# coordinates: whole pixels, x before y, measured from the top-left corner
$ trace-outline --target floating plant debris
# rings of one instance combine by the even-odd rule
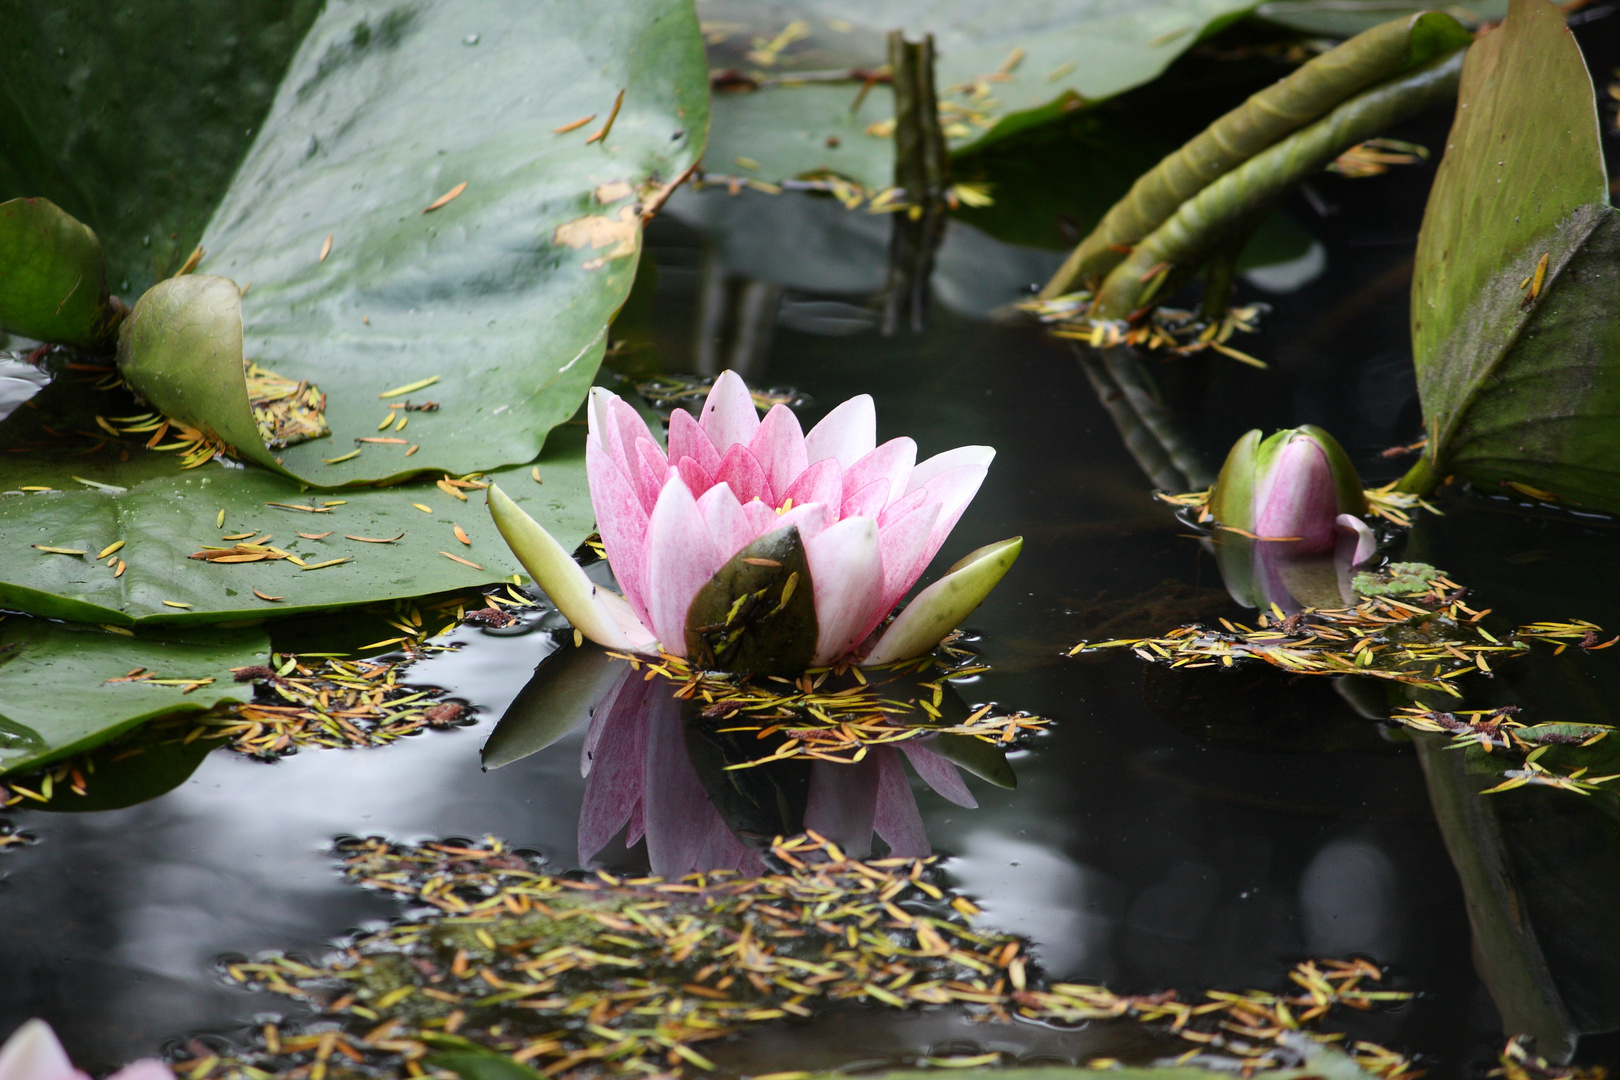
[[[1018,308],[1034,315],[1056,337],[1081,341],[1095,348],[1123,345],[1163,351],[1182,358],[1210,349],[1247,365],[1265,369],[1263,362],[1226,344],[1236,332],[1257,333],[1259,317],[1269,310],[1269,305],[1259,304],[1230,308],[1221,319],[1212,321],[1195,312],[1161,307],[1152,308],[1145,318],[1134,321],[1119,319],[1093,319],[1089,314],[1094,296],[1088,290],[1048,299],[1019,302]]]
[[[315,1013],[308,1024],[267,1025],[257,1045],[236,1057],[201,1056],[177,1064],[193,1080],[419,1074],[437,1050],[501,1056],[556,1077],[714,1068],[695,1046],[756,1022],[808,1015],[823,1002],[854,1001],[895,1008],[956,1004],[980,1019],[1008,1022],[1015,1016],[1063,1025],[1121,1017],[1162,1023],[1196,1053],[1251,1070],[1293,1063],[1287,1040],[1338,1041],[1342,1036],[1308,1031],[1337,1004],[1363,1010],[1410,998],[1407,993],[1365,988],[1382,974],[1365,961],[1303,963],[1291,975],[1298,993],[1210,993],[1202,1003],[1183,1003],[1172,993],[1123,998],[1097,986],[1037,987],[1020,939],[971,927],[978,908],[934,884],[934,859],[850,860],[837,846],[809,833],[771,845],[778,872],[753,879],[723,870],[679,879],[553,876],[537,858],[512,851],[499,841],[397,845],[376,838],[338,842],[344,875],[359,885],[391,893],[414,908],[408,921],[351,939],[318,963],[274,955],[223,964],[226,977],[242,985],[300,999]],[[1415,1077],[1408,1060],[1380,1047],[1358,1042],[1350,1049],[1363,1066],[1385,1077]]]
[[[1506,706],[1490,710],[1444,711],[1431,710],[1420,706],[1408,706],[1396,710],[1389,719],[1415,730],[1451,734],[1453,745],[1460,748],[1478,744],[1486,753],[1496,750],[1530,752],[1547,745],[1591,746],[1614,730],[1610,725],[1583,723],[1550,723],[1531,726],[1514,719],[1519,710],[1517,706]]]
[[[1351,147],[1326,166],[1327,171],[1337,173],[1351,179],[1365,178],[1386,173],[1391,165],[1414,165],[1428,159],[1430,151],[1422,145],[1389,138],[1373,138]]]
[[[869,747],[938,734],[966,735],[1008,749],[1049,726],[1049,720],[1021,712],[1001,713],[986,704],[953,723],[942,714],[947,680],[990,670],[951,653],[949,638],[945,644],[946,659],[930,656],[874,668],[843,667],[812,669],[796,680],[772,675],[762,680],[695,669],[685,660],[663,653],[657,661],[630,654],[609,653],[639,671],[646,667],[647,678],[660,677],[673,684],[673,697],[702,702],[701,716],[717,723],[719,732],[755,731],[761,740],[780,733],[787,737],[767,756],[729,768],[742,768],[796,757],[850,763],[862,761]],[[915,677],[936,667],[940,673],[926,682]]]
[[[34,842],[34,838],[29,834],[18,831],[10,822],[0,821],[0,854],[18,850]]]
[[[707,397],[715,378],[693,378],[674,375],[660,375],[633,384],[634,388],[653,410],[665,413],[678,407],[699,407]],[[750,388],[750,395],[757,409],[768,410],[778,404],[797,407],[805,403],[808,399],[794,388]]]
[[[1221,631],[1196,624],[1180,627],[1160,637],[1080,643],[1070,650],[1070,656],[1094,649],[1127,647],[1143,659],[1187,668],[1228,666],[1240,659],[1256,658],[1295,674],[1366,675],[1460,696],[1454,679],[1471,670],[1491,674],[1489,659],[1515,655],[1528,649],[1530,640],[1556,644],[1558,653],[1572,643],[1588,650],[1607,648],[1620,637],[1599,643],[1600,626],[1586,621],[1530,623],[1498,639],[1480,621],[1491,609],[1473,610],[1462,601],[1467,591],[1432,566],[1393,563],[1388,571],[1357,575],[1356,588],[1400,594],[1367,596],[1354,608],[1330,609],[1308,608],[1288,617],[1276,606],[1258,616],[1257,629],[1220,619]]]
[[[1381,487],[1364,489],[1369,513],[1406,529],[1412,526],[1410,512],[1415,508],[1420,507],[1438,515],[1443,514],[1440,510],[1419,496],[1396,491],[1397,480]],[[1181,494],[1156,492],[1155,497],[1164,502],[1193,511],[1194,521],[1201,523],[1213,522],[1209,509],[1210,489]]]
[[[1603,1066],[1583,1067],[1576,1065],[1558,1065],[1532,1051],[1533,1037],[1519,1034],[1510,1039],[1499,1056],[1499,1067],[1487,1074],[1492,1077],[1503,1077],[1507,1080],[1606,1080],[1608,1073]]]
[[[263,369],[251,361],[245,361],[245,371],[251,408],[262,439],[269,449],[276,450],[332,434],[324,416],[326,395],[306,380],[294,380]]]

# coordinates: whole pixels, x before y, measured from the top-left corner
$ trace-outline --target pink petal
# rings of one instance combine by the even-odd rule
[[[953,449],[933,456],[917,464],[908,483],[908,491],[915,491],[942,473],[966,465],[976,465],[988,468],[995,456],[995,450],[987,446],[969,445]]]
[[[657,707],[654,698],[668,696],[657,693],[655,683],[646,682],[627,668],[624,679],[613,699],[598,707],[587,736],[587,749],[591,756],[578,827],[578,851],[581,864],[587,864],[622,829],[644,797],[643,748],[645,726],[643,714],[649,706]]]
[[[648,623],[645,602],[645,549],[648,521],[648,514],[629,478],[614,461],[596,438],[587,438],[587,478],[592,505],[609,564],[627,600],[641,622]]]
[[[774,509],[757,500],[742,503],[742,509],[755,538],[778,527],[779,518]]]
[[[874,747],[863,761],[853,764],[816,761],[811,764],[809,787],[803,821],[805,830],[814,832],[840,846],[846,855],[858,859],[867,859],[873,853],[871,844],[880,778],[879,758],[888,748]]]
[[[174,1080],[174,1075],[167,1065],[157,1059],[140,1059],[110,1075],[107,1080]]]
[[[1254,499],[1255,515],[1254,532],[1261,537],[1300,537],[1289,549],[1302,554],[1331,550],[1334,546],[1334,525],[1338,510],[1338,497],[1330,465],[1323,450],[1315,440],[1301,437],[1290,440],[1277,455],[1270,470],[1257,484]]]
[[[813,463],[830,458],[837,461],[841,469],[847,469],[876,447],[876,422],[874,401],[870,395],[863,394],[846,400],[826,415],[805,437],[808,460]]]
[[[888,503],[889,483],[887,479],[879,479],[867,484],[852,494],[844,497],[840,517],[845,518],[864,516],[877,519]]]
[[[638,799],[633,808],[625,832],[624,844],[627,849],[633,847],[643,839],[646,833],[645,820],[645,801]]]
[[[685,631],[687,613],[698,591],[725,561],[720,558],[695,499],[677,476],[666,483],[647,525],[646,596],[650,627],[666,650],[679,657],[686,656]]]
[[[929,479],[922,487],[906,496],[906,501],[920,495],[941,505],[939,514],[933,525],[929,538],[920,556],[919,575],[938,552],[973,499],[987,474],[987,466],[970,464],[952,468]],[[887,520],[879,522],[887,528]],[[884,519],[889,518],[886,510]]]
[[[0,1080],[80,1080],[84,1076],[74,1068],[53,1031],[44,1020],[28,1020],[17,1029],[0,1049]]]
[[[883,576],[878,529],[873,519],[862,517],[839,521],[805,542],[805,548],[813,585],[818,631],[814,665],[827,664],[851,650],[864,635],[881,603]]]
[[[811,503],[818,503],[837,508],[843,501],[841,472],[835,460],[825,459],[810,466],[783,490],[783,504],[790,502],[795,506]]]
[[[880,526],[879,532],[884,574],[883,598],[876,616],[880,619],[905,595],[921,575],[933,553],[928,547],[932,531],[940,512],[939,503],[931,502],[918,507],[891,524]]]
[[[900,745],[919,776],[937,793],[952,803],[967,808],[977,808],[977,802],[961,777],[955,765],[916,739],[904,740]]]
[[[763,468],[772,490],[783,493],[806,469],[808,464],[804,437],[797,417],[786,405],[778,404],[771,408],[750,441],[750,449]]]
[[[662,695],[674,708],[658,708],[645,719],[646,737],[644,757],[646,792],[644,797],[647,853],[653,874],[676,878],[701,868],[702,854],[715,827],[725,827],[692,765],[684,741],[684,731],[678,703],[668,696],[667,688]]]
[[[628,642],[632,651],[645,654],[656,654],[658,641],[646,624],[623,597],[605,588],[598,588],[592,596],[599,608],[604,609]]]
[[[684,409],[676,409],[671,413],[668,436],[669,460],[679,461],[682,457],[690,457],[710,475],[718,468],[721,455],[693,416]]]
[[[898,752],[891,747],[876,747],[870,755],[877,760],[879,771],[873,829],[889,847],[891,856],[905,858],[924,858],[932,853],[917,804]]]
[[[886,442],[861,458],[844,470],[844,494],[846,498],[877,479],[888,480],[890,497],[894,498],[907,491],[907,482],[916,460],[916,443],[908,437],[901,437]]]
[[[728,560],[749,543],[756,535],[748,518],[729,486],[724,484],[712,486],[696,503],[718,553],[723,560]]]
[[[740,443],[746,445],[751,441],[760,424],[758,413],[745,383],[734,371],[726,370],[721,373],[711,390],[704,405],[700,423],[717,451],[723,455],[732,445]]]
[[[683,482],[694,495],[700,497],[709,491],[714,485],[713,475],[689,455],[678,459],[676,467]]]
[[[1336,519],[1336,556],[1350,567],[1359,566],[1371,559],[1377,548],[1376,537],[1372,530],[1360,517],[1350,514],[1339,514]]]
[[[663,452],[649,437],[638,437],[634,445],[636,454],[643,507],[650,513],[669,474],[669,464]]]
[[[831,513],[825,504],[809,503],[802,506],[796,505],[791,509],[776,516],[775,526],[765,531],[775,531],[791,525],[799,529],[801,540],[807,543],[834,523]]]
[[[763,468],[746,445],[736,444],[727,450],[714,474],[715,482],[729,484],[740,503],[748,503],[756,497],[773,510],[778,504]]]
[[[598,435],[604,449],[608,450],[616,464],[634,481],[639,482],[641,478],[639,457],[636,450],[637,440],[644,438],[654,442],[651,432],[638,412],[616,395],[603,391],[593,397],[594,410],[599,414]]]

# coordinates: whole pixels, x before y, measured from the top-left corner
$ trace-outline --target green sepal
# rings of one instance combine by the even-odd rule
[[[1260,429],[1252,429],[1237,440],[1230,451],[1211,490],[1208,505],[1209,512],[1218,523],[1252,531],[1253,519],[1253,499],[1257,460],[1262,438]]]
[[[1015,537],[976,549],[955,564],[937,581],[915,596],[883,633],[861,666],[875,666],[907,660],[930,652],[977,607],[1011,567],[1021,552],[1023,537]]]
[[[749,674],[797,676],[809,667],[814,659],[818,630],[810,570],[798,528],[791,526],[761,537],[737,553],[700,589],[688,610],[685,638],[688,656],[695,667]]]

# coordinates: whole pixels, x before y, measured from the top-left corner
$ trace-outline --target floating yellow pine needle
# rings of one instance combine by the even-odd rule
[[[30,545],[41,552],[61,554],[75,556],[83,556],[87,554],[86,550],[71,549],[60,547],[41,545]]]
[[[225,517],[225,513],[224,509],[221,509],[216,516],[216,528],[223,528]]]
[[[434,511],[429,506],[419,503],[411,503],[412,506],[422,512],[428,514],[432,514]]]
[[[122,549],[127,542],[123,540],[119,540],[109,545],[103,549],[96,555],[96,559],[100,560]]]
[[[361,448],[357,448],[346,454],[341,455],[335,458],[328,459],[324,458],[322,460],[328,464],[332,464],[344,462],[352,459],[358,456],[361,452]]]
[[[314,507],[305,505],[282,503],[284,502],[268,502],[264,505],[271,507],[282,508],[312,513],[317,513],[330,512],[330,506]]]
[[[533,466],[531,469],[531,478],[538,484],[542,484],[543,482],[538,466]]]
[[[598,115],[594,113],[552,129],[554,134],[562,134],[574,131],[584,126],[594,119]]]
[[[424,379],[397,387],[379,394],[379,399],[385,399],[410,393],[431,386],[439,381],[440,375],[435,375]]]
[[[47,486],[23,486],[19,489],[25,491],[44,492],[55,490]]]
[[[173,276],[178,277],[191,273],[197,266],[206,253],[204,248],[199,245],[192,252]]]
[[[1528,302],[1533,302],[1539,297],[1545,278],[1550,258],[1550,251],[1540,257],[1532,275],[1527,281],[1529,285]]]
[[[262,600],[273,602],[283,600],[284,596],[273,596],[265,594],[256,588],[252,588],[253,594]]]
[[[306,539],[313,540],[320,540],[333,534],[332,531],[320,533],[307,533],[299,531],[296,534]]]
[[[381,431],[387,429],[396,420],[396,413],[391,410],[377,425],[376,430]]]
[[[622,106],[625,95],[625,89],[621,89],[616,97],[608,118],[602,127],[586,140],[586,146],[606,139]]]
[[[330,253],[332,249],[333,239],[333,234],[328,233],[324,241],[317,261],[323,263]]]
[[[189,603],[179,602],[169,600],[165,600],[161,602],[165,606],[182,609],[190,609],[193,605]]]
[[[463,181],[439,197],[421,211],[424,214],[437,210],[455,199],[466,190],[468,183]]]
[[[419,449],[419,445],[411,445],[406,451],[404,456],[407,457],[412,456]]]
[[[302,570],[315,570],[332,566],[338,565],[352,561],[352,557],[344,557],[319,563],[302,565]]]
[[[246,532],[224,535],[221,539],[232,541],[238,541],[248,539],[256,535],[255,532]]]
[[[358,443],[366,443],[392,445],[405,445],[407,441],[403,439],[390,437],[359,437],[354,440]]]
[[[124,627],[117,626],[110,624],[99,624],[100,628],[109,632],[124,636],[134,636],[134,632]]]
[[[117,563],[114,576],[116,578],[121,577],[125,571],[127,565],[124,560],[119,560]]]
[[[371,538],[348,534],[345,534],[345,538],[356,541],[370,543],[393,543],[404,537],[405,533],[401,532],[397,536],[390,538]]]
[[[467,501],[467,497],[446,479],[436,480],[436,486],[446,493],[464,502]]]
[[[459,524],[454,524],[453,529],[454,533],[459,541],[466,545],[471,546],[471,540]]]
[[[408,415],[401,415],[399,418],[394,430],[397,432],[405,429],[410,419]]]
[[[485,568],[466,559],[445,551],[441,551],[438,553],[456,562],[470,567],[476,570],[483,571]]]

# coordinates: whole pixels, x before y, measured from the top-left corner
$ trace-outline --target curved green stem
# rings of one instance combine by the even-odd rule
[[[1323,168],[1342,152],[1414,114],[1455,95],[1465,50],[1459,50],[1349,99],[1324,118],[1264,150],[1191,197],[1111,271],[1099,289],[1092,310],[1093,318],[1124,318],[1140,306],[1145,291],[1161,265],[1195,265],[1225,243],[1240,224],[1273,205],[1297,182]]]
[[[1428,452],[1423,455],[1401,479],[1396,488],[1399,492],[1424,496],[1433,492],[1440,484],[1444,478],[1436,470]]]
[[[1393,20],[1370,29],[1309,62],[1275,84],[1254,95],[1142,176],[1073,252],[1039,295],[1049,298],[1067,293],[1083,282],[1100,280],[1124,258],[1124,253],[1164,223],[1182,203],[1265,148],[1325,114],[1355,94],[1468,42],[1469,36],[1451,16],[1430,12]]]

